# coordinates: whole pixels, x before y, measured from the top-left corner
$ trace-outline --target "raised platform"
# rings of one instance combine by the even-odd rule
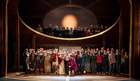
[[[21,73],[12,73],[8,74],[8,75],[9,76],[1,78],[0,81],[138,81],[140,80],[131,79],[127,77],[123,77],[111,76],[105,76],[101,75],[103,76],[97,75],[83,75],[69,76],[55,76],[49,75],[51,76],[47,75],[28,75]]]

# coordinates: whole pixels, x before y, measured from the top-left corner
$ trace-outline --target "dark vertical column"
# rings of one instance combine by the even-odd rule
[[[123,45],[122,47],[123,43],[122,36],[123,35],[123,31],[122,20],[121,16],[120,15],[119,26],[119,49],[122,49]]]
[[[0,4],[0,66],[2,66],[2,1]],[[2,68],[0,68],[0,78],[2,75]]]
[[[132,54],[130,50],[131,50],[131,44],[132,46],[131,42],[132,44],[131,40],[132,34],[131,34],[130,19],[130,6],[131,6],[129,1],[131,0],[120,0],[120,11],[121,15],[119,25],[119,48],[123,49],[121,48],[125,49],[125,50],[127,53],[129,57],[129,60],[128,58],[125,66],[126,67],[128,68],[125,68],[122,72],[126,73],[124,74],[129,74],[130,77],[131,75],[130,76],[131,73],[130,68],[132,68],[128,66],[130,65],[131,67],[131,61],[130,57],[131,59],[131,54]]]
[[[7,52],[8,46],[8,27],[6,19],[7,21],[7,17],[6,13],[7,15],[6,8],[6,0],[2,0],[4,1],[1,1],[0,6],[0,66],[1,64],[0,71],[0,77],[3,76],[7,76],[7,61],[8,57],[7,59],[8,54],[8,50]]]
[[[20,49],[19,46],[20,48],[19,44],[20,46],[19,41],[20,43],[20,39],[19,35],[20,36],[18,24],[19,24],[18,21],[19,23],[18,19],[17,10],[17,6],[18,0],[9,0],[8,3],[8,44],[9,42],[8,47],[8,72],[15,72],[19,71],[19,67],[20,63],[19,59],[20,55],[19,53]]]
[[[133,41],[132,45],[133,43],[132,54],[132,77],[137,78],[139,78],[140,80],[140,69],[139,71],[140,67],[140,1],[138,0],[134,0],[133,5],[133,25],[132,23],[133,27],[133,39],[132,43]]]
[[[121,0],[121,5],[120,3],[121,10],[120,8],[121,13],[120,24],[119,22],[120,26],[119,24],[120,30],[119,28],[120,31],[120,35],[121,37],[120,41],[122,49],[123,47],[128,53],[129,47],[129,42],[130,28],[130,5],[129,0]]]
[[[3,50],[4,52],[3,48],[4,44],[3,46],[3,40],[4,42],[3,37],[3,33],[4,21],[4,17],[3,16],[4,12],[3,14],[4,10],[3,7],[4,9],[4,3],[2,1],[0,4],[0,67],[1,65],[0,72],[0,76],[1,76],[5,75],[3,73],[4,64],[3,66]]]
[[[4,56],[4,63],[5,61],[4,66],[5,66],[4,69],[4,74],[3,72],[4,76],[7,76],[8,70],[8,0],[4,0],[7,1],[5,3],[6,7],[5,5],[6,8],[4,9],[5,13],[6,14],[2,14],[5,15],[4,19],[5,19],[4,32],[4,36],[3,34],[4,40],[4,49],[3,47],[4,51],[4,54],[3,52]]]
[[[16,52],[15,59],[16,57],[15,61],[16,71],[20,71],[20,22],[19,17],[17,17],[16,28]]]

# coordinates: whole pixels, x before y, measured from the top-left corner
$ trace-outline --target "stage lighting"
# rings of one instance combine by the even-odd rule
[[[78,26],[78,21],[76,16],[72,14],[67,14],[69,15],[65,15],[62,20],[62,25],[64,28],[68,28],[66,27],[74,29]]]

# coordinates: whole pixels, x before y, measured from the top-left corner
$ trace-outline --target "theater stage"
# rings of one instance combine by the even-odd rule
[[[138,81],[140,80],[131,79],[127,77],[122,77],[110,76],[106,76],[92,75],[84,75],[70,76],[56,76],[42,75],[27,75],[16,73],[10,73],[12,74],[8,74],[8,76],[0,79],[0,81]]]

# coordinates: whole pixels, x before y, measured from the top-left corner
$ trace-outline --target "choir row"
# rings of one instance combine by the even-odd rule
[[[104,25],[99,26],[97,25],[95,26],[91,25],[88,27],[78,27],[74,29],[73,29],[70,27],[64,28],[66,27],[62,27],[55,25],[57,26],[48,25],[50,26],[44,27],[44,28],[40,26],[38,27],[37,28],[38,31],[45,33],[45,34],[59,37],[72,38],[80,37],[89,36],[100,32],[106,29],[108,28],[103,26]]]
[[[123,49],[121,50],[117,50],[119,49],[114,50],[113,48],[109,49],[110,48],[104,49],[106,48],[97,49],[99,48],[93,49],[56,49],[46,49],[40,48],[36,50],[34,49],[25,49],[24,55],[25,59],[26,68],[26,72],[37,72],[49,74],[58,74],[62,75],[67,74],[67,75],[74,74],[84,74],[88,73],[107,74],[113,74],[127,73],[128,63],[128,58],[127,51],[126,53]]]

